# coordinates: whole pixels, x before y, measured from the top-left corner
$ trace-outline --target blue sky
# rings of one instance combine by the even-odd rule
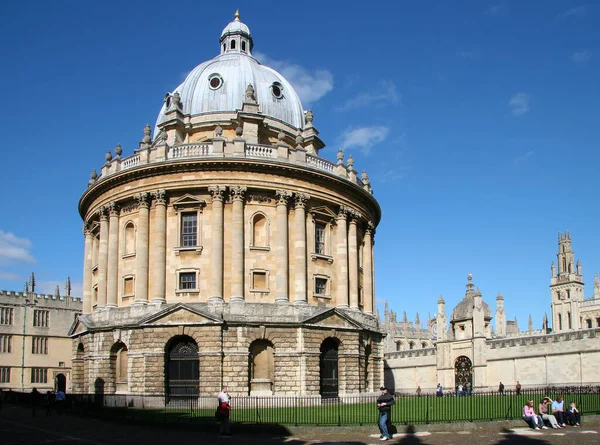
[[[435,312],[437,299],[443,294],[449,311],[463,296],[468,272],[493,309],[498,291],[503,293],[509,319],[516,317],[524,331],[530,312],[536,329],[550,308],[550,264],[556,257],[558,231],[570,230],[577,258],[582,260],[587,298],[593,294],[593,272],[600,272],[599,207],[600,123],[600,2],[556,1],[485,1],[294,2],[240,1],[236,3],[184,1],[168,6],[163,2],[13,1],[3,7],[0,47],[3,57],[0,75],[2,142],[0,169],[0,289],[21,290],[31,270],[36,272],[39,291],[50,292],[70,274],[77,293],[82,283],[83,239],[77,203],[93,168],[100,168],[107,150],[121,143],[125,156],[133,153],[147,121],[153,126],[165,93],[174,89],[194,66],[217,55],[219,34],[238,7],[253,35],[257,57],[289,78],[315,116],[315,124],[327,146],[320,154],[333,161],[339,146],[355,158],[355,169],[368,172],[384,214],[376,235],[376,290],[380,309],[387,298],[392,309],[413,319],[418,311],[422,321]]]

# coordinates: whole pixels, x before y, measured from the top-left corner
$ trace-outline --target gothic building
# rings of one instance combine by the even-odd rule
[[[153,131],[148,124],[138,148],[127,157],[119,145],[109,153],[99,175],[94,170],[79,203],[85,238],[82,316],[72,330],[74,390],[80,392],[176,395],[214,395],[226,384],[233,395],[312,395],[325,397],[374,391],[383,381],[383,336],[374,312],[373,235],[382,215],[366,173],[357,174],[352,157],[338,150],[336,163],[321,156],[324,145],[315,126],[312,110],[305,111],[292,85],[277,72],[253,58],[254,42],[249,29],[237,15],[221,32],[218,56],[197,66],[175,90],[166,94]]]
[[[522,385],[533,386],[598,383],[597,369],[600,364],[600,347],[597,338],[600,334],[600,281],[596,273],[593,297],[585,299],[581,263],[576,261],[572,250],[570,232],[558,236],[558,274],[554,261],[551,267],[552,329],[545,313],[541,329],[534,330],[530,315],[527,331],[520,332],[516,320],[507,320],[503,295],[496,296],[496,309],[493,318],[491,308],[483,299],[482,293],[473,284],[473,277],[469,275],[464,297],[452,311],[448,321],[444,299],[440,295],[436,317],[428,319],[428,329],[421,326],[418,320],[414,324],[407,322],[405,314],[403,323],[397,323],[395,314],[386,308],[383,326],[386,333],[386,385],[401,391],[413,391],[418,386],[433,391],[438,383],[452,390],[460,384],[469,385],[476,390],[496,388],[500,380],[509,387],[519,381]]]

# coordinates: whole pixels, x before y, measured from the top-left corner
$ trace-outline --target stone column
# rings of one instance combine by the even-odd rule
[[[288,263],[289,259],[288,244],[288,202],[292,194],[288,191],[282,190],[277,190],[275,194],[278,200],[276,209],[277,215],[276,228],[275,252],[276,264],[276,285],[275,302],[282,304],[289,303],[289,267]]]
[[[348,239],[348,253],[349,283],[350,309],[359,310],[359,292],[358,269],[358,248],[357,225],[357,221],[360,217],[359,212],[352,211],[350,214],[350,219]]]
[[[165,282],[166,276],[166,228],[167,224],[166,217],[167,198],[165,189],[160,189],[152,193],[152,197],[154,202],[155,210],[152,238],[153,255],[151,260],[153,272],[152,277],[154,283],[152,299],[152,303],[157,304],[161,304],[166,302],[166,286]]]
[[[89,228],[88,223],[84,223],[84,228],[83,228],[85,240],[84,260],[83,279],[83,289],[82,293],[83,303],[83,313],[86,314],[92,312],[92,250],[93,236]]]
[[[211,281],[210,300],[217,302],[223,300],[223,246],[224,240],[223,236],[224,232],[224,199],[225,187],[221,186],[214,186],[207,189],[211,193],[212,199],[212,238],[211,261],[210,265],[212,274]]]
[[[337,227],[337,248],[335,261],[338,265],[337,270],[337,290],[336,307],[349,307],[348,280],[348,254],[347,231],[347,220],[348,208],[341,205],[336,219]]]
[[[232,238],[231,279],[231,294],[230,301],[239,301],[244,300],[244,278],[245,274],[244,261],[244,196],[247,188],[239,186],[237,187],[230,187],[230,192],[232,199],[232,221],[231,234]]]
[[[109,228],[108,251],[107,280],[107,299],[106,308],[112,308],[117,307],[118,282],[119,278],[118,274],[119,250],[119,206],[114,202],[108,203],[109,213]]]
[[[373,266],[372,235],[374,231],[374,225],[368,222],[364,237],[363,258],[363,295],[364,305],[363,309],[365,313],[373,313],[373,303],[374,299],[373,290]]]
[[[139,208],[137,230],[135,242],[136,260],[135,293],[135,304],[148,304],[148,298],[149,248],[149,195],[146,191],[135,196]]]
[[[306,229],[306,203],[310,198],[309,194],[297,193],[295,197],[294,228],[295,235],[294,248],[294,290],[295,296],[294,303],[299,304],[307,304],[307,278]]]
[[[108,238],[109,234],[108,217],[108,211],[107,207],[103,206],[98,209],[100,221],[99,259],[98,260],[98,296],[97,309],[105,306],[107,302],[107,275],[108,253]]]

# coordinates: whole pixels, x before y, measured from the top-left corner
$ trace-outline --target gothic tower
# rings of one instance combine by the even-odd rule
[[[574,252],[572,251],[570,233],[565,231],[565,234],[558,233],[558,251],[557,255],[558,273],[557,272],[557,265],[553,262],[551,268],[551,282],[550,289],[552,297],[552,326],[553,332],[560,332],[569,330],[580,329],[581,325],[579,311],[580,302],[584,300],[584,285],[582,277],[582,269],[580,261],[575,262]]]

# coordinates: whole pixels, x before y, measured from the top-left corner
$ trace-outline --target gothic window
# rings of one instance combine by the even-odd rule
[[[40,354],[44,355],[48,354],[48,338],[46,337],[32,337],[32,354]]]
[[[600,327],[600,317],[598,318],[596,318],[596,327]]]
[[[571,314],[570,312],[567,312],[567,319],[568,325],[568,329],[572,329],[572,325]]]
[[[562,271],[565,272],[566,272],[567,269],[566,264],[566,260],[563,256],[562,261]]]
[[[49,371],[45,368],[31,368],[31,383],[47,383],[47,371]]]
[[[422,342],[421,347],[423,348],[427,348],[427,344],[426,342]]]
[[[411,341],[409,344],[409,349],[411,350],[415,349],[415,343]]]
[[[124,237],[123,256],[129,256],[135,254],[135,243],[136,231],[135,226],[132,221],[128,221],[124,227]]]
[[[186,336],[176,336],[170,340],[166,346],[165,369],[165,375],[166,392],[170,398],[191,397],[197,397],[199,392],[199,380],[200,382],[198,347],[197,343],[190,337]]]
[[[202,250],[200,237],[201,231],[201,218],[202,212],[205,202],[190,194],[187,194],[182,197],[174,201],[172,205],[178,217],[178,245],[175,249],[177,256],[183,251],[196,251],[199,255]]]
[[[36,327],[45,327],[45,328],[49,327],[49,311],[45,310],[34,310],[33,326]]]
[[[559,330],[562,330],[562,314],[558,314],[558,318]]]
[[[1,308],[0,309],[0,325],[12,325],[13,323],[13,319],[14,313],[13,308],[3,307]]]
[[[10,335],[0,335],[0,353],[12,353],[12,336]]]
[[[402,349],[402,344],[399,340],[397,343],[396,341],[396,351],[401,351]]]
[[[257,213],[252,217],[251,224],[252,222],[251,244],[250,248],[269,249],[269,225],[268,221],[266,217],[263,213]]]
[[[250,345],[249,352],[250,395],[257,394],[267,395],[272,392],[274,381],[274,349],[272,343],[267,340],[256,340]]]

